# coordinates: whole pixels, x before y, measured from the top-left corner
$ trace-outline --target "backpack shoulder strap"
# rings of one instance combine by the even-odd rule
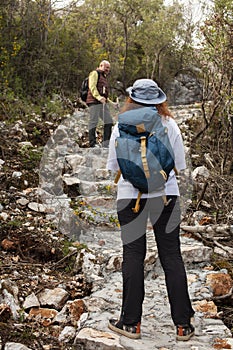
[[[98,76],[98,80],[99,80],[101,72],[97,69],[94,71],[96,71]]]
[[[121,170],[119,169],[115,177],[114,182],[116,184],[117,184],[120,178],[121,174]]]

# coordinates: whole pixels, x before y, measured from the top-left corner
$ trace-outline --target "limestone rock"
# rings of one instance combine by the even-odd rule
[[[40,294],[39,292],[38,299],[39,301],[42,306],[51,306],[58,310],[59,310],[63,307],[69,296],[68,292],[65,290],[61,288],[47,289],[46,287]]]
[[[218,311],[216,306],[213,301],[201,300],[202,301],[197,301],[193,303],[193,307],[196,312],[201,312],[205,318],[217,318]]]
[[[75,327],[69,326],[65,326],[58,338],[60,342],[62,342],[66,343],[72,341],[72,339],[74,339],[76,334],[76,330]]]
[[[23,304],[23,308],[27,310],[28,309],[34,307],[39,307],[40,305],[39,301],[38,300],[38,299],[34,293],[31,293],[31,294],[27,296]]]
[[[122,345],[121,345],[119,341],[120,337],[112,333],[105,332],[96,330],[91,328],[83,328],[78,334],[75,339],[75,345],[80,345],[85,346],[85,349],[94,350],[99,350],[101,346],[101,350],[117,350],[121,349],[122,350],[124,349]]]
[[[20,343],[9,342],[5,344],[4,350],[31,350],[31,348],[29,348],[26,346]]]
[[[184,261],[188,263],[193,262],[198,262],[209,261],[212,253],[212,249],[209,247],[200,245],[198,243],[191,246],[188,246],[182,247],[182,254]]]
[[[50,326],[55,316],[57,315],[58,311],[53,309],[43,308],[31,308],[28,318],[31,319],[35,319],[42,324],[42,325],[46,327]]]
[[[209,177],[210,173],[209,175],[209,170],[204,166],[200,166],[195,169],[194,170],[192,174],[193,179],[197,181],[199,180],[206,181]]]

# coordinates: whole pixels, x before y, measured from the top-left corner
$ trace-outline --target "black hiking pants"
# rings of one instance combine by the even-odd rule
[[[175,196],[167,196],[171,201],[168,206],[164,206],[163,197],[158,197],[140,200],[140,212],[135,214],[132,210],[135,204],[135,200],[127,199],[118,200],[117,205],[118,216],[121,228],[122,241],[123,245],[123,262],[122,266],[123,284],[123,291],[122,310],[121,317],[124,324],[135,324],[141,321],[142,313],[142,306],[144,298],[144,261],[146,254],[146,230],[148,217],[149,217],[154,231],[160,261],[165,274],[165,279],[170,306],[172,319],[175,325],[190,324],[190,319],[194,314],[188,293],[186,273],[180,249],[180,240],[179,236],[180,226],[180,207],[178,198]]]

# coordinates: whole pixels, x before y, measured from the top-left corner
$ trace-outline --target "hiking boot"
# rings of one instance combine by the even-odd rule
[[[123,322],[116,319],[110,319],[109,321],[108,328],[117,333],[125,336],[132,339],[137,339],[141,338],[140,327],[140,322],[137,323],[137,325],[124,325]]]
[[[190,339],[194,334],[195,329],[194,328],[192,324],[186,325],[178,325],[176,326],[177,332],[176,339],[180,341],[186,341]]]

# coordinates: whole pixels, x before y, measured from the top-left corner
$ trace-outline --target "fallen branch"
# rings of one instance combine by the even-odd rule
[[[229,254],[233,256],[233,248],[232,248],[228,246],[224,246],[216,241],[217,240],[214,240],[214,244],[223,250]]]
[[[198,200],[197,207],[196,205],[196,210],[199,210],[199,207],[204,197],[206,190],[208,186],[208,182],[205,182],[204,186],[201,193],[200,198]]]
[[[17,262],[12,262],[9,264],[5,264],[1,265],[1,268],[8,268],[12,269],[10,268],[21,265],[31,267],[42,267],[45,265],[41,263],[34,263],[23,261],[19,261]]]
[[[77,254],[77,250],[76,250],[71,253],[67,255],[60,260],[53,264],[52,269],[56,267],[66,260],[67,259],[71,257],[72,257],[72,256]]]
[[[220,240],[226,239],[231,240],[232,234],[232,226],[228,225],[208,225],[204,226],[200,225],[192,226],[182,225],[181,228],[183,231],[191,233],[193,236],[200,240],[205,244],[213,248],[218,247],[228,254],[228,256],[229,256],[233,257],[233,248],[232,248],[227,245],[223,245],[218,242]]]
[[[192,233],[230,233],[228,232],[233,233],[232,230],[232,226],[228,225],[204,225],[206,226],[199,225],[191,226],[185,225],[181,225],[181,229],[184,231],[186,231]]]

